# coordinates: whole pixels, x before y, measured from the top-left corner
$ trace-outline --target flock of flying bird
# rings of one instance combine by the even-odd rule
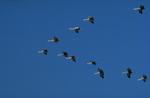
[[[61,53],[57,54],[57,56],[61,56],[65,57],[65,59],[75,62],[76,62],[76,56],[69,56],[68,52],[64,51]],[[131,77],[133,73],[132,69],[131,68],[127,68],[126,71],[122,72],[122,74],[126,74],[127,78],[131,78]],[[100,76],[100,78],[104,79],[104,70],[101,68],[97,68],[97,72],[93,74],[98,75]],[[83,19],[84,22],[88,22],[92,24],[96,23],[95,22],[95,18],[93,16],[89,16],[85,19]],[[144,8],[145,10],[144,5],[140,5],[139,7],[133,9],[133,10],[138,12],[139,14],[143,14]],[[78,26],[73,27],[69,28],[69,30],[75,32],[75,33],[79,33],[80,31],[80,27]],[[57,38],[56,36],[48,40],[48,42],[57,43],[60,41],[58,37]],[[140,81],[146,82],[148,78],[148,76],[144,74],[145,75],[141,75],[140,78],[137,79]],[[40,54],[48,55],[48,49],[42,49],[37,52]],[[85,64],[96,65],[96,61],[90,60],[92,61],[89,61]]]

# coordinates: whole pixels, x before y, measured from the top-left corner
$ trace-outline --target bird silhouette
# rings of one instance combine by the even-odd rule
[[[59,42],[59,38],[58,37],[54,37],[50,39],[49,38],[48,42],[52,42],[55,43]]]
[[[73,27],[68,29],[75,32],[75,33],[79,33],[80,31],[80,27],[78,26]]]
[[[61,56],[68,57],[68,52],[65,51],[61,53],[56,56]]]
[[[140,5],[139,7],[132,9],[136,11],[137,11],[141,14],[143,14],[145,8],[144,5]]]
[[[95,22],[95,20],[93,16],[89,16],[85,19],[82,20],[84,21],[88,21],[90,23],[94,24]]]
[[[146,82],[148,78],[148,76],[147,75],[143,75],[137,80],[141,81]]]
[[[76,62],[76,57],[74,56],[68,56],[70,57],[65,58],[74,62]]]
[[[37,52],[40,54],[48,55],[48,49],[43,49]]]
[[[97,72],[93,74],[98,75],[103,79],[104,79],[104,73],[103,69],[99,68],[97,68]]]
[[[125,72],[122,73],[125,74],[126,74],[128,78],[131,78],[131,74],[133,73],[131,69],[132,68],[127,68]]]
[[[87,64],[94,65],[96,65],[96,61],[91,61],[87,62]]]

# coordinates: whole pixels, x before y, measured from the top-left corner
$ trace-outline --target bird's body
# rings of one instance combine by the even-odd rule
[[[60,56],[68,57],[68,52],[65,51],[59,54],[57,55]]]
[[[104,73],[103,69],[99,68],[98,68],[96,73],[94,74],[97,75],[98,74],[103,80],[104,78]]]
[[[40,54],[42,54],[47,55],[48,53],[48,49],[43,49],[37,52]]]
[[[74,56],[70,56],[65,59],[67,59],[72,60],[70,61],[76,62],[76,57]]]
[[[93,24],[94,24],[95,20],[93,16],[89,16],[85,19],[83,19],[83,21],[87,21]]]
[[[144,9],[145,9],[144,5],[140,5],[139,7],[132,9],[136,11],[137,11],[141,14],[143,14]]]
[[[131,78],[131,74],[133,73],[131,69],[129,68],[127,68],[127,73],[128,71],[127,76],[129,78]]]
[[[132,73],[133,73],[131,68],[127,68],[125,72],[122,73],[125,74],[126,74],[128,78],[131,78]]]
[[[146,82],[148,78],[147,75],[143,75],[137,80],[141,81]]]
[[[80,31],[80,27],[78,26],[74,27],[68,29],[75,32],[75,33],[79,33]]]
[[[52,42],[55,43],[59,42],[59,38],[58,37],[54,37],[50,39],[49,38],[48,42]]]
[[[96,61],[90,61],[88,62],[87,63],[87,64],[96,65]]]

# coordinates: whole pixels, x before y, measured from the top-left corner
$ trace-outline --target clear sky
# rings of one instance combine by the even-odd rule
[[[137,81],[140,75],[145,74],[150,75],[150,23],[150,1],[148,0],[83,0],[73,0],[75,1],[67,0],[0,0],[0,45],[1,43],[0,52],[0,98],[150,98],[150,80],[145,83],[141,81]],[[63,51],[67,51],[72,55],[77,56],[77,62],[76,64],[56,55]],[[105,70],[105,79],[103,80],[93,74],[99,66]],[[135,7],[139,6],[141,3],[145,5],[145,10],[143,16],[131,10]],[[129,79],[121,73],[128,67],[133,68],[133,77]],[[88,16],[95,16],[95,24],[90,24],[86,22],[82,22],[82,19]],[[69,27],[75,26],[76,25],[81,26],[81,32],[77,34],[68,30]],[[47,42],[47,40],[54,36],[60,37],[60,43],[56,44]],[[36,52],[42,48],[48,48],[49,50],[48,56],[40,55]],[[96,66],[85,64],[89,60],[95,60],[98,62]]]

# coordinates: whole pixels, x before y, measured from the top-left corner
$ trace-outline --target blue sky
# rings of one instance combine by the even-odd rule
[[[129,98],[150,98],[150,80],[145,83],[137,81],[137,79],[140,75],[145,74],[150,75],[149,67],[150,49],[149,38],[150,34],[149,21],[150,13],[149,9],[150,1],[146,0],[113,0],[115,1],[107,0],[88,0],[84,1],[78,0],[73,1],[69,0],[0,0],[0,41],[1,47],[0,56],[1,60],[0,73],[0,97],[3,98],[65,98]],[[77,64],[56,56],[63,51],[67,51],[72,55],[77,56]],[[101,80],[98,76],[92,75],[98,67],[102,67],[105,72],[105,79]],[[133,76],[130,80],[120,73],[130,66],[133,70]],[[141,3],[145,5],[145,10],[143,16],[131,10],[139,5]],[[95,16],[95,24],[91,24],[81,21],[88,16]],[[70,27],[74,26],[77,25],[81,27],[81,32],[78,34],[72,32],[67,29]],[[47,40],[54,36],[58,36],[60,39],[60,43],[56,44],[47,42]],[[49,52],[48,56],[39,55],[37,51],[42,48],[48,48]],[[96,60],[98,64],[95,66],[84,64],[89,60]]]

